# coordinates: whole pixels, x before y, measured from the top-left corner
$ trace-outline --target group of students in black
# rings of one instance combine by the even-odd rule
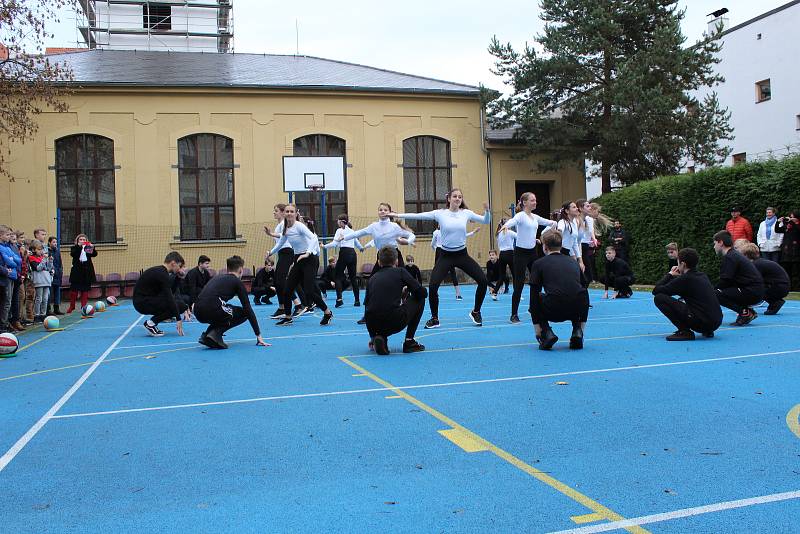
[[[389,354],[388,337],[405,329],[402,352],[411,353],[425,350],[414,338],[424,311],[426,297],[430,297],[431,318],[424,327],[438,328],[438,286],[453,266],[461,269],[478,282],[474,307],[468,316],[476,326],[482,326],[481,305],[488,287],[496,299],[502,284],[499,256],[492,250],[486,274],[466,252],[467,222],[489,223],[488,204],[482,216],[466,209],[460,189],[449,192],[447,208],[418,214],[396,214],[384,203],[379,209],[379,221],[361,232],[383,239],[374,270],[367,283],[363,320],[370,337],[369,347],[378,354]],[[749,242],[733,243],[730,233],[722,231],[714,235],[714,249],[722,258],[719,283],[714,288],[706,275],[698,270],[699,254],[692,248],[679,249],[673,242],[667,248],[671,269],[653,288],[654,304],[678,329],[666,339],[673,341],[694,340],[695,332],[711,338],[722,323],[721,305],[737,312],[736,326],[747,325],[758,316],[752,306],[765,299],[768,304],[767,315],[778,313],[790,288],[787,274],[777,263],[758,258],[758,247]],[[208,257],[200,256],[198,265],[176,283],[176,274],[183,272],[184,260],[178,252],[169,252],[162,263],[143,272],[134,289],[133,304],[138,312],[152,316],[142,325],[152,337],[165,335],[157,325],[168,320],[175,320],[178,333],[183,336],[183,321],[193,317],[208,326],[198,342],[210,348],[225,349],[224,332],[249,320],[259,345],[266,346],[242,278],[244,262],[238,255],[227,259],[227,272],[210,278]],[[514,261],[521,243],[540,244],[544,255],[517,264],[514,279],[515,295],[523,290],[519,274],[529,270],[530,300],[529,310],[540,350],[550,350],[558,340],[550,323],[567,321],[573,325],[568,347],[582,350],[590,303],[580,264],[571,253],[554,221],[534,217],[535,198],[521,198],[523,216],[501,223],[503,233],[514,233]],[[341,270],[332,262],[325,271],[329,276],[315,286],[319,250],[316,235],[297,220],[294,206],[288,205],[275,236],[278,241],[270,254],[284,251],[289,243],[292,257],[283,281],[269,256],[253,281],[251,292],[255,305],[269,303],[272,296],[279,296],[280,308],[273,316],[291,325],[291,306],[296,290],[304,289],[324,313],[321,325],[329,324],[333,316],[320,295],[321,290],[336,289],[338,308],[345,288]],[[394,218],[438,221],[442,251],[434,266],[428,291],[422,285],[422,276],[410,255],[404,264],[396,244],[413,241],[413,234],[393,222]],[[627,262],[617,256],[614,247],[606,248],[605,299],[610,287],[616,292],[613,298],[630,298],[634,276]],[[352,231],[344,217],[337,242],[358,240],[359,233]],[[535,238],[539,226],[547,227]],[[236,297],[241,305],[229,304]]]

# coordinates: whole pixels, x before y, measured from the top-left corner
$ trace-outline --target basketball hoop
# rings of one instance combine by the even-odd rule
[[[315,192],[318,192],[322,190],[324,190],[324,185],[319,183],[310,183],[305,186],[308,190]]]

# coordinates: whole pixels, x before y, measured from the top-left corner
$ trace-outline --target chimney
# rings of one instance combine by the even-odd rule
[[[725,16],[720,16],[715,18],[708,23],[708,35],[713,35],[719,30],[724,30],[730,27],[729,21],[730,22],[729,18]]]

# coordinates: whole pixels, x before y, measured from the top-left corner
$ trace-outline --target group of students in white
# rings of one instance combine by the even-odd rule
[[[467,316],[476,327],[483,324],[481,309],[488,289],[495,300],[502,286],[506,265],[512,267],[513,285],[510,322],[519,323],[518,312],[527,273],[530,287],[529,309],[540,350],[550,350],[558,340],[549,323],[569,321],[573,324],[568,347],[581,350],[590,307],[588,287],[591,276],[584,276],[583,245],[597,245],[593,227],[594,219],[586,213],[588,203],[567,202],[552,220],[533,213],[538,204],[534,193],[524,193],[518,201],[518,212],[497,227],[497,240],[500,251],[490,262],[500,264],[503,271],[488,269],[490,277],[467,252],[468,224],[490,224],[491,216],[488,203],[484,203],[482,215],[467,208],[461,189],[453,189],[446,196],[447,207],[420,213],[395,213],[387,202],[378,205],[378,220],[363,229],[353,230],[346,215],[339,216],[336,234],[326,248],[340,248],[336,268],[336,308],[343,306],[342,285],[345,269],[355,282],[356,262],[355,249],[364,250],[359,238],[370,235],[379,253],[368,280],[361,323],[366,325],[370,337],[369,348],[379,354],[389,354],[388,337],[405,329],[403,352],[410,353],[425,350],[415,339],[427,298],[431,312],[424,328],[439,328],[439,287],[449,272],[456,282],[456,267],[477,283],[473,305]],[[721,324],[720,304],[738,311],[737,325],[747,324],[756,317],[752,305],[765,298],[765,283],[756,266],[733,250],[730,235],[722,231],[715,236],[715,249],[725,256],[719,286],[712,287],[707,277],[697,271],[698,254],[692,249],[682,249],[677,253],[676,264],[653,291],[656,305],[678,329],[668,340],[690,340],[697,331],[709,338]],[[265,226],[265,232],[277,241],[266,257],[278,255],[273,276],[279,304],[272,316],[278,326],[290,326],[297,318],[318,308],[322,311],[321,326],[332,324],[333,312],[323,299],[316,281],[321,244],[311,221],[303,222],[294,204],[279,204],[274,207],[275,231]],[[222,337],[227,330],[249,319],[260,345],[265,345],[241,280],[243,261],[236,256],[228,259],[228,280],[206,285],[198,296],[203,313],[194,312],[199,321],[210,324],[198,342],[212,348],[227,348]],[[399,245],[413,245],[417,236],[402,224],[402,220],[436,221],[439,228],[435,237],[436,259],[425,290],[418,269],[406,269]],[[172,315],[179,321],[192,310],[168,301],[167,282],[157,281],[138,302],[149,302],[147,312],[155,315],[144,323],[150,335],[163,335],[156,325]],[[615,297],[629,296],[631,277],[616,268],[613,246],[606,253],[612,270],[606,277],[620,275],[625,291],[618,288]],[[174,251],[157,270],[154,280],[182,268],[183,259]],[[361,306],[358,284],[353,282],[354,306]],[[164,296],[160,309],[153,309],[152,299],[160,300]],[[227,303],[238,295],[242,308]],[[770,311],[776,314],[781,305],[770,303]],[[786,295],[769,294],[774,303]],[[537,254],[537,245],[541,245],[544,256]]]

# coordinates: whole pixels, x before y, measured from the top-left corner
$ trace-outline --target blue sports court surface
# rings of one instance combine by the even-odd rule
[[[366,330],[355,323],[364,308],[352,308],[352,295],[327,329],[318,325],[320,315],[300,318],[292,327],[278,328],[267,317],[274,306],[255,307],[270,348],[256,348],[248,323],[228,333],[229,351],[208,350],[195,343],[203,326],[187,322],[187,337],[178,337],[172,324],[163,324],[164,338],[148,337],[129,301],[87,320],[68,319],[64,332],[25,334],[17,357],[0,361],[0,531],[9,533],[48,532],[539,532],[798,532],[800,522],[800,302],[788,302],[777,316],[761,316],[747,327],[730,327],[731,312],[715,338],[673,344],[662,339],[674,329],[657,311],[648,292],[627,300],[602,300],[595,290],[584,351],[568,350],[569,324],[553,325],[561,340],[551,352],[537,351],[530,321],[510,325],[510,294],[484,302],[484,327],[473,327],[468,318],[474,286],[462,286],[466,300],[456,301],[450,287],[442,290],[440,329],[417,332],[426,352],[402,355],[402,334],[390,338],[390,357],[368,352]]]

